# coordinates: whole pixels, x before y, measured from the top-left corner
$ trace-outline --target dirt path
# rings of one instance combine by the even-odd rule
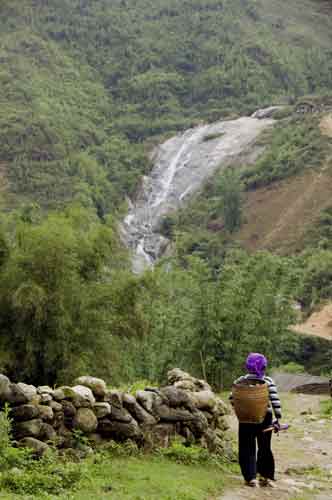
[[[321,310],[315,312],[303,323],[298,324],[292,327],[292,330],[299,333],[312,335],[327,339],[332,341],[332,304],[330,303],[324,306]]]
[[[277,468],[275,489],[259,488],[249,488],[243,485],[243,480],[239,475],[231,478],[232,484],[218,500],[267,500],[271,499],[286,500],[332,500],[332,418],[320,418],[320,401],[328,398],[319,396],[298,395],[282,394],[284,421],[291,424],[290,430],[273,437],[273,447]],[[231,416],[230,423],[235,436],[236,434],[237,423],[235,418]]]

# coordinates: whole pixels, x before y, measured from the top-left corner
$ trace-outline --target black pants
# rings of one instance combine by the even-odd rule
[[[256,478],[257,473],[266,478],[274,480],[275,466],[274,459],[271,448],[272,432],[263,433],[263,428],[264,429],[272,424],[272,414],[268,412],[262,424],[239,424],[239,461],[242,474],[245,480],[249,481]],[[258,448],[257,457],[256,455],[256,439],[257,441]]]

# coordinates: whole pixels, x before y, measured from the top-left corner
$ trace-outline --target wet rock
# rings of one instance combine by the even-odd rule
[[[78,409],[76,414],[73,420],[73,427],[80,430],[85,433],[90,433],[94,432],[97,428],[98,422],[97,418],[91,409],[82,407]]]
[[[75,380],[75,384],[87,387],[93,392],[94,396],[95,396],[99,398],[103,398],[105,395],[107,391],[107,387],[105,381],[101,379],[89,376],[82,376]]]

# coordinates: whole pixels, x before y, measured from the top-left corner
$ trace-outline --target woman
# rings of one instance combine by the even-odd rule
[[[257,487],[257,473],[260,477],[259,482],[260,486],[274,487],[275,462],[271,448],[272,431],[264,432],[262,431],[271,425],[273,420],[273,411],[278,423],[281,418],[281,406],[276,386],[273,380],[265,375],[265,371],[267,366],[267,360],[264,355],[257,353],[250,353],[246,361],[246,366],[248,373],[235,381],[235,384],[245,380],[263,380],[268,384],[270,404],[264,420],[261,424],[239,423],[239,462],[246,486]],[[258,447],[258,451],[256,456],[256,440]],[[231,394],[230,399],[233,405]]]

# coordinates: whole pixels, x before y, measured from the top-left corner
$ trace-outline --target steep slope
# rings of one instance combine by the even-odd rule
[[[4,206],[17,206],[23,201],[37,201],[47,207],[61,205],[74,198],[87,205],[93,204],[101,216],[117,207],[126,193],[133,193],[142,174],[149,170],[149,162],[144,160],[142,148],[135,144],[153,135],[192,127],[202,120],[215,121],[235,113],[246,114],[259,107],[307,93],[321,92],[332,86],[332,18],[321,9],[321,4],[313,0],[264,0],[140,0],[133,2],[126,0],[56,0],[49,2],[42,0],[3,0],[0,7],[1,58],[0,113],[0,158],[4,197]]]

